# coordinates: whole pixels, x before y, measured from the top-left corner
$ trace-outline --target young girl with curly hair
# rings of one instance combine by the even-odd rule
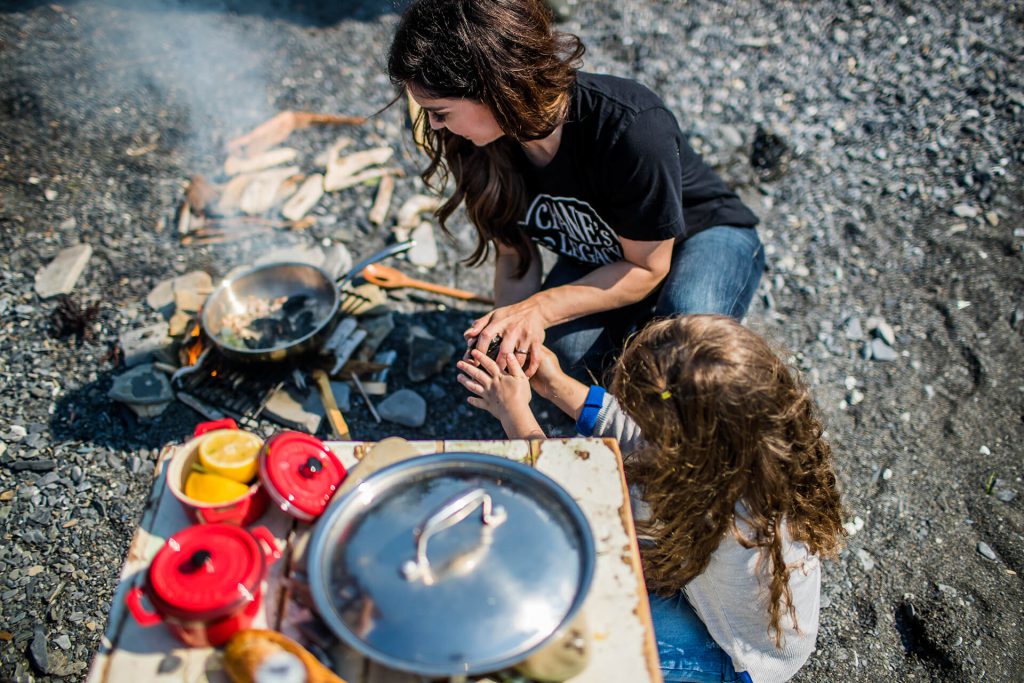
[[[554,354],[543,348],[537,373],[528,379],[514,353],[506,356],[507,371],[474,349],[472,362],[461,361],[459,381],[472,393],[469,403],[498,417],[510,438],[538,438],[544,435],[529,407],[531,388],[576,419],[581,435],[616,437],[624,455],[631,492],[639,492],[636,514],[643,564],[665,681],[783,681],[794,675],[813,651],[818,625],[821,569],[818,558],[836,556],[843,536],[840,499],[829,446],[808,389],[762,338],[728,317],[694,315],[652,322],[631,339],[613,369],[609,392],[579,383],[561,370]]]

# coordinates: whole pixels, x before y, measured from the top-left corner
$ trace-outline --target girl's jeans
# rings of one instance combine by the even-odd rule
[[[670,271],[662,285],[644,300],[626,307],[593,314],[547,329],[545,344],[556,353],[564,371],[587,383],[587,369],[600,381],[600,375],[622,348],[628,335],[654,318],[699,313],[716,313],[740,319],[744,316],[758,285],[765,263],[764,251],[754,228],[716,226],[697,233],[675,247]],[[560,257],[541,287],[547,289],[575,281],[597,267]]]
[[[731,659],[712,639],[705,626],[681,592],[670,598],[650,595],[650,606],[664,683],[688,682],[693,683],[752,683],[747,672],[735,672]]]

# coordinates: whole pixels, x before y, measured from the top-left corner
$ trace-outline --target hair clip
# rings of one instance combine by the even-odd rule
[[[672,397],[672,394],[670,390],[665,390],[660,393],[660,397],[662,400],[666,400]]]

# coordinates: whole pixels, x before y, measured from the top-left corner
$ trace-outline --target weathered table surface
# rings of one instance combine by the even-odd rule
[[[420,454],[467,451],[501,455],[533,466],[562,485],[578,502],[592,526],[597,552],[594,580],[584,608],[591,635],[591,660],[584,672],[572,679],[573,683],[659,683],[661,678],[620,456],[613,440],[575,438],[534,441],[415,441],[410,443]],[[100,648],[93,661],[88,679],[90,683],[136,683],[143,681],[225,681],[219,652],[211,648],[185,648],[161,625],[142,629],[123,605],[126,592],[133,586],[142,584],[147,566],[167,537],[190,524],[184,512],[167,487],[164,474],[167,462],[177,449],[195,448],[195,439],[185,444],[165,447],[158,462],[152,491],[129,549]],[[271,566],[263,608],[253,626],[275,628],[302,642],[297,626],[312,616],[300,602],[290,599],[293,551],[310,529],[273,508],[256,523],[270,528],[283,552],[283,559]],[[353,651],[333,651],[339,673],[350,683],[412,683],[426,679],[386,669],[362,658]],[[347,467],[353,466],[373,444],[358,442],[327,442]]]

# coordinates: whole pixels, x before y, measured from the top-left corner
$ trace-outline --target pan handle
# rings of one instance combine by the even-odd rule
[[[360,274],[365,267],[369,265],[406,251],[415,246],[415,241],[411,239],[405,241],[396,243],[358,262],[351,268],[339,279],[335,282],[340,291],[353,279]]]

